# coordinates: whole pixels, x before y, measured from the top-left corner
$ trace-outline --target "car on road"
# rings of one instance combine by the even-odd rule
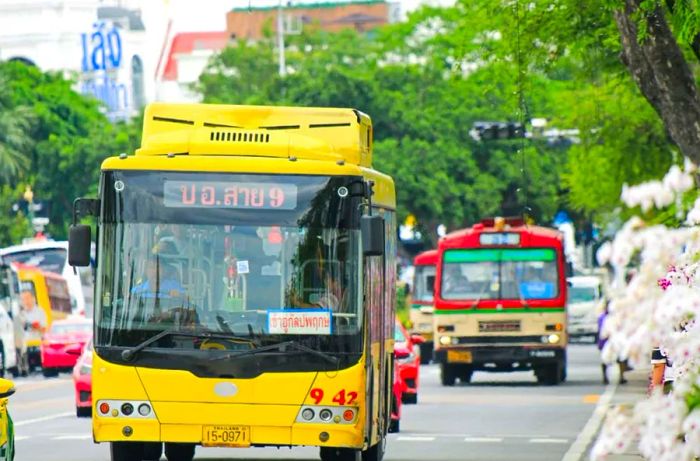
[[[594,275],[580,275],[567,278],[569,287],[567,308],[568,312],[568,332],[570,336],[575,337],[589,336],[595,338],[598,336],[598,317],[604,307],[605,301],[602,278]]]
[[[400,424],[403,395],[403,390],[405,386],[400,374],[398,365],[395,360],[393,371],[393,383],[392,390],[391,413],[391,418],[390,425],[387,432],[396,433],[400,431]]]
[[[81,317],[71,317],[66,319],[54,321],[51,325],[48,331],[44,336],[41,343],[41,354],[42,372],[44,376],[48,377],[57,375],[59,371],[68,371],[73,369],[80,354],[85,345],[89,340],[92,334],[92,324],[91,320]]]
[[[91,379],[92,363],[92,341],[88,341],[84,348],[73,369],[73,378],[75,390],[76,415],[79,417],[89,417],[92,413],[92,383]]]
[[[15,390],[13,382],[6,379],[0,378],[0,461],[13,461],[15,456],[15,450],[14,427],[13,422],[7,409],[8,397],[13,394]]]
[[[410,335],[398,319],[395,322],[394,353],[399,374],[403,383],[402,402],[408,404],[413,404],[417,403],[418,397],[418,388],[421,358],[421,354],[419,345],[424,342],[424,338],[420,335]]]

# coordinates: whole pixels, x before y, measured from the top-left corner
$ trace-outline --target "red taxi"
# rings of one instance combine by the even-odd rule
[[[92,335],[92,321],[81,317],[75,317],[62,320],[53,321],[49,330],[44,336],[41,345],[41,359],[43,375],[47,377],[56,376],[60,370],[71,370],[74,366],[82,350]]]
[[[413,404],[417,403],[418,397],[418,390],[420,363],[421,359],[419,345],[425,341],[423,337],[419,335],[410,335],[397,318],[395,325],[395,336],[394,351],[398,370],[404,386],[402,396],[403,403],[409,404]]]
[[[91,383],[92,359],[92,341],[89,341],[86,345],[76,363],[73,370],[73,376],[75,391],[76,415],[79,417],[87,417],[91,416],[92,412]]]

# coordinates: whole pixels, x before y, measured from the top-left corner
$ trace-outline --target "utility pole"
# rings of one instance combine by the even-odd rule
[[[279,54],[279,75],[283,78],[286,74],[285,52],[284,35],[284,30],[283,7],[283,0],[279,0],[278,6],[277,29],[278,46]]]

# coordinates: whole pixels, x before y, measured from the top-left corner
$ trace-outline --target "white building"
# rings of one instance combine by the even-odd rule
[[[104,102],[109,116],[113,118],[122,118],[134,113],[155,94],[154,79],[145,76],[154,74],[157,61],[154,57],[156,50],[150,51],[145,27],[138,10],[124,8],[112,2],[104,2],[97,0],[0,0],[0,60],[20,60],[36,65],[42,70],[63,71],[67,77],[75,78],[78,91],[91,94]]]

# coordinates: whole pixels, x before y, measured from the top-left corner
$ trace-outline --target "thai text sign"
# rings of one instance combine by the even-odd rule
[[[268,311],[268,332],[271,334],[293,334],[300,335],[304,334],[315,335],[330,335],[332,331],[331,311],[324,309],[307,309],[291,310],[287,309],[285,310],[272,310]]]

